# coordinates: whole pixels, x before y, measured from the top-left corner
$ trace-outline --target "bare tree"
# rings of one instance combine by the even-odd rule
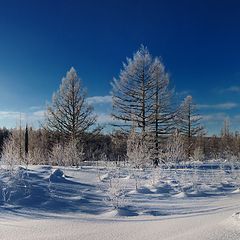
[[[53,94],[52,100],[52,104],[48,106],[46,116],[46,125],[49,130],[59,133],[68,139],[76,139],[80,137],[85,131],[89,130],[90,127],[94,125],[96,121],[96,117],[93,113],[93,107],[89,105],[86,101],[86,93],[82,88],[80,79],[77,74],[73,66],[63,79],[59,89],[56,93]]]
[[[29,138],[28,125],[26,124],[25,132],[24,136],[25,134],[24,143],[25,157],[25,161],[28,165],[28,161],[27,158],[28,160],[29,146]]]

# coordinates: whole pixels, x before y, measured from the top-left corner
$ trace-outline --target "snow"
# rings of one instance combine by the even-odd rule
[[[50,166],[30,166],[28,170],[21,169],[21,181],[18,181],[3,168],[0,173],[0,185],[1,189],[8,192],[8,198],[4,199],[0,194],[0,237],[5,240],[56,239],[66,239],[70,240],[81,239],[91,240],[96,239],[162,239],[166,240],[223,239],[240,239],[240,209],[239,205],[240,195],[240,172],[239,168],[226,171],[224,167],[217,167],[215,162],[214,167],[206,164],[193,167],[189,166],[167,169],[149,170],[136,170],[138,174],[133,174],[134,169],[124,168],[85,166],[80,168],[54,168]]]

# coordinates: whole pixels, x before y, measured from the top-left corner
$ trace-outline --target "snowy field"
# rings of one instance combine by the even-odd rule
[[[30,166],[28,171],[21,169],[10,174],[2,168],[0,175],[0,184],[2,192],[0,199],[0,239],[6,240],[59,239],[75,240],[80,239],[88,240],[97,239],[103,240],[118,239],[162,239],[166,240],[221,239],[240,239],[240,218],[238,214],[240,210],[240,171],[236,165],[220,165],[216,163],[210,164],[199,164],[161,169],[136,170],[124,167],[119,168],[112,166],[84,166],[78,169],[74,168],[53,168],[49,166]]]

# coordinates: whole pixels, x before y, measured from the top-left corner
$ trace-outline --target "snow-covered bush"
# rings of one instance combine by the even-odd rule
[[[27,169],[23,168],[18,165],[23,163],[23,159],[21,158],[19,149],[14,138],[15,137],[10,136],[10,138],[5,141],[3,145],[3,149],[1,163],[1,171],[2,175],[3,173],[1,186],[2,198],[4,202],[7,202],[11,200],[13,195],[18,193],[19,191],[22,196],[25,196],[29,194],[30,189],[31,188],[27,187],[27,183],[25,180],[28,174],[27,173]]]
[[[84,160],[84,156],[83,147],[82,145],[79,146],[77,141],[76,140],[72,140],[64,146],[61,144],[57,144],[53,146],[52,151],[50,155],[50,161],[52,164],[56,164],[60,166],[79,166],[82,161]]]
[[[178,130],[176,130],[169,138],[167,142],[166,151],[164,155],[165,155],[166,162],[178,162],[182,161],[186,159],[186,154],[184,140],[183,136],[180,134]]]
[[[47,156],[45,156],[45,154],[43,150],[43,149],[36,147],[35,148],[31,150],[28,154],[27,158],[27,162],[30,164],[45,164],[47,160]]]
[[[192,158],[194,162],[195,161],[203,161],[205,157],[203,152],[202,148],[198,147],[194,150]]]
[[[65,160],[64,149],[63,145],[58,143],[54,145],[50,154],[50,163],[54,165],[63,166],[65,165]]]
[[[150,179],[150,183],[153,187],[154,186],[159,182],[161,175],[160,176],[161,172],[160,173],[161,169],[158,167],[156,167],[152,169],[151,172]]]
[[[120,176],[120,174],[119,170],[116,170],[115,174],[110,175],[109,178],[107,189],[107,197],[105,200],[108,204],[109,202],[111,206],[116,209],[123,207],[127,203],[126,196],[126,179],[122,179]]]
[[[128,139],[127,140],[127,157],[130,165],[131,165],[136,168],[141,168],[145,166],[150,162],[151,154],[148,147],[146,142],[144,139],[144,137],[136,133],[134,129],[133,129],[129,135]]]
[[[1,165],[6,169],[13,174],[14,174],[14,172],[17,168],[20,163],[21,165],[22,159],[20,153],[20,151],[16,143],[15,139],[11,136],[10,135],[9,139],[5,140],[4,145],[3,143],[3,148],[1,161]]]
[[[65,162],[70,166],[77,166],[77,168],[84,159],[83,145],[79,145],[77,141],[75,140],[71,140],[67,145],[64,150],[65,158]]]

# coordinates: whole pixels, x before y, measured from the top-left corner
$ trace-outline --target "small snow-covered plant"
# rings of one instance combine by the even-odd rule
[[[72,141],[71,139],[64,149],[65,160],[67,164],[67,165],[72,166],[76,166],[77,168],[84,159],[84,154],[83,145],[79,145],[77,140],[73,139]]]
[[[151,169],[150,178],[150,183],[153,187],[154,186],[159,182],[160,178],[161,174],[160,176],[160,170],[162,170],[158,167],[154,167],[156,168]]]
[[[134,129],[132,129],[132,130],[128,137],[127,142],[127,157],[130,165],[131,165],[136,168],[141,168],[145,166],[149,161],[150,163],[151,154],[149,150],[145,140],[144,141],[144,136],[141,135],[136,133]]]
[[[100,154],[100,161],[103,162],[103,163],[108,161],[108,159],[106,153],[104,153],[104,152]]]
[[[103,168],[108,170],[109,164],[109,162],[106,154],[105,153],[101,153],[103,154],[100,154],[100,162],[98,161],[96,161],[97,165],[97,174],[99,181],[102,181],[101,174],[102,174],[102,170]]]
[[[28,154],[27,158],[27,162],[31,164],[42,164],[46,163],[47,159],[47,158],[44,153],[43,150],[43,149],[36,147],[32,149]]]
[[[84,159],[84,155],[83,146],[78,144],[77,140],[71,140],[64,146],[61,144],[57,144],[53,146],[52,151],[50,155],[50,161],[52,164],[56,164],[60,166],[77,166],[77,168]]]
[[[205,157],[203,152],[202,148],[198,147],[194,150],[192,158],[194,162],[195,161],[203,161]]]
[[[183,136],[180,134],[178,130],[175,130],[175,131],[170,137],[167,142],[165,157],[168,163],[169,162],[174,162],[174,163],[182,161],[186,159],[186,154],[184,140]]]
[[[107,194],[107,198],[105,199],[106,203],[110,203],[110,204],[114,209],[118,209],[126,205],[127,200],[126,199],[126,179],[122,179],[120,176],[120,173],[118,169],[115,174],[111,176],[108,183]]]
[[[136,191],[139,187],[140,181],[140,169],[142,169],[149,162],[151,158],[151,154],[143,137],[135,132],[134,127],[129,135],[127,142],[127,156],[129,164],[128,166],[129,168],[129,172],[131,172],[131,175],[135,181],[135,185]]]
[[[126,201],[125,200],[125,186],[121,179],[119,178],[113,178],[111,182],[111,185],[109,185],[108,194],[108,200],[110,203],[110,205],[116,209],[123,207]]]
[[[11,200],[12,195],[19,190],[20,190],[23,195],[27,194],[29,190],[26,185],[25,178],[27,171],[23,168],[19,166],[22,160],[20,156],[20,153],[14,138],[11,135],[10,138],[5,141],[3,145],[3,149],[1,163],[1,167],[4,173],[4,174],[2,186],[1,192],[2,190],[2,195],[3,201],[7,202],[7,201]]]
[[[51,164],[60,166],[64,166],[65,164],[65,158],[64,149],[63,145],[62,145],[58,143],[54,145],[50,154],[50,160]]]
[[[7,170],[13,174],[17,168],[17,167],[21,162],[22,159],[21,158],[19,148],[18,148],[14,138],[11,135],[4,143],[3,145],[2,158],[1,157],[2,162],[1,162],[3,167],[4,166]]]
[[[135,181],[135,188],[136,190],[140,188],[139,187],[141,184],[141,175],[140,170],[136,169],[132,169],[131,175]]]
[[[199,190],[199,184],[203,182],[201,181],[204,180],[200,177],[200,173],[198,168],[196,164],[193,164],[192,176],[192,180],[193,188],[195,191],[199,192],[200,188]]]
[[[231,174],[229,174],[234,182],[235,186],[239,188],[240,178],[240,173],[239,164],[238,160],[239,158],[240,157],[234,156],[230,159],[230,171],[229,173]]]

